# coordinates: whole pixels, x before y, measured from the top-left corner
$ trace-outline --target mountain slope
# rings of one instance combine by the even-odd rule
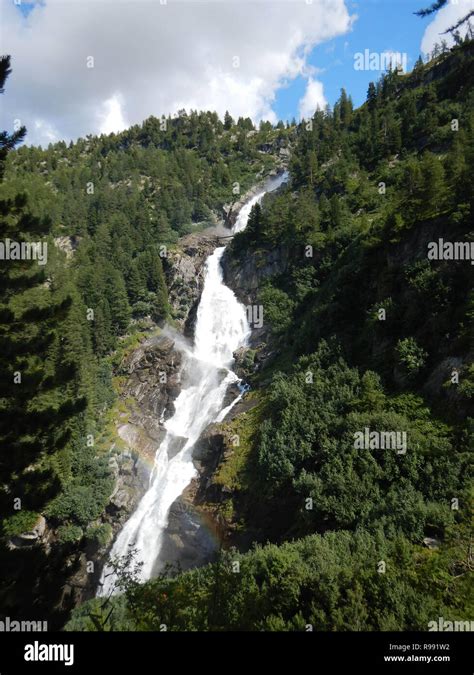
[[[141,586],[124,574],[124,596],[114,601],[110,619],[95,602],[76,611],[68,627],[92,629],[92,622],[145,631],[166,623],[168,630],[305,630],[306,625],[325,630],[425,630],[439,615],[464,621],[472,615],[471,493],[470,470],[473,404],[472,323],[473,319],[472,260],[428,257],[440,237],[469,253],[472,239],[474,126],[472,42],[466,41],[427,64],[418,63],[411,75],[390,72],[369,87],[367,102],[356,111],[344,90],[333,111],[319,112],[298,126],[289,185],[253,209],[246,231],[236,236],[225,257],[226,280],[244,302],[263,308],[263,327],[255,327],[250,349],[238,356],[241,372],[253,386],[240,413],[211,431],[203,441],[217,466],[199,494],[200,501],[225,527],[229,543],[247,550],[253,541],[275,542],[247,553],[223,552],[216,564],[180,575],[164,577]]]

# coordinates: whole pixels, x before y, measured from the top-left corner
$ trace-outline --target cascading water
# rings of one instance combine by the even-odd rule
[[[192,458],[193,446],[209,423],[222,420],[235,402],[223,409],[224,398],[229,384],[238,381],[238,377],[230,370],[233,360],[233,352],[240,346],[244,345],[250,333],[245,308],[240,304],[232,291],[224,285],[220,261],[226,247],[219,247],[207,258],[204,284],[197,315],[194,349],[185,352],[183,368],[183,388],[175,402],[175,414],[165,422],[166,435],[157,451],[148,489],[135,510],[119,534],[109,556],[116,559],[125,557],[131,548],[138,550],[138,562],[142,563],[139,574],[142,581],[149,579],[156,568],[171,505],[182,493],[196,474]],[[285,173],[269,182],[267,188],[256,195],[241,208],[232,233],[239,232],[245,228],[252,206],[261,200],[266,192],[276,189],[287,178]],[[97,594],[103,596],[115,592],[116,574],[109,565],[105,564]]]

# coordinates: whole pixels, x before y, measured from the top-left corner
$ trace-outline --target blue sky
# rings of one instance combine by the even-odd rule
[[[431,0],[361,0],[357,2],[348,2],[347,7],[358,16],[350,32],[314,48],[308,60],[309,64],[318,69],[314,77],[323,83],[325,97],[331,106],[339,97],[342,86],[351,95],[356,106],[364,102],[369,82],[379,79],[380,73],[369,71],[359,71],[354,69],[354,54],[368,49],[372,52],[392,51],[397,52],[406,52],[408,56],[408,69],[411,70],[419,55],[422,37],[430,19],[423,19],[414,15],[415,11],[431,4]],[[280,119],[290,119],[294,116],[298,118],[298,102],[304,94],[306,87],[306,79],[300,76],[291,82],[289,86],[278,91],[274,109]]]

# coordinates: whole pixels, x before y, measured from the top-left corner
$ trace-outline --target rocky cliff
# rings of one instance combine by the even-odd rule
[[[249,251],[237,257],[233,253],[231,249],[227,249],[223,255],[222,262],[225,283],[233,290],[241,302],[246,305],[258,303],[258,292],[264,281],[273,276],[281,274],[287,270],[289,262],[289,247],[281,245],[272,249],[255,252]]]
[[[178,328],[185,336],[192,337],[200,298],[204,281],[204,267],[207,258],[220,243],[216,235],[201,233],[193,233],[181,239],[176,249],[170,253],[166,260],[166,274],[170,304],[175,322]]]
[[[115,421],[116,441],[111,447],[109,465],[114,481],[114,485],[105,512],[96,524],[109,524],[111,528],[111,538],[107,547],[88,547],[71,558],[71,575],[63,587],[62,606],[74,605],[94,596],[106,556],[114,538],[137,505],[147,488],[156,450],[165,434],[164,421],[174,413],[174,401],[180,390],[180,375],[182,356],[173,339],[167,335],[161,334],[149,338],[125,356],[116,373],[124,379],[117,408],[119,412]],[[87,569],[90,562],[94,563],[93,574]]]

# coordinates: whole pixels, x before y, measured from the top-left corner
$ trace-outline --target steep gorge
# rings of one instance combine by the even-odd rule
[[[178,375],[181,391],[169,410],[155,404],[147,409],[137,401],[139,411],[118,432],[132,444],[137,441],[136,420],[155,442],[158,448],[147,490],[115,542],[110,556],[123,559],[130,547],[137,549],[138,560],[146,562],[140,573],[145,581],[165,564],[177,563],[183,568],[207,562],[216,547],[208,528],[217,533],[217,526],[208,523],[202,524],[191,497],[196,488],[186,489],[195,473],[192,457],[193,447],[207,424],[223,418],[233,405],[232,399],[239,398],[238,378],[230,371],[225,375],[235,349],[245,343],[249,332],[244,308],[238,304],[232,292],[222,284],[221,258],[225,248],[219,247],[206,258],[209,249],[219,243],[218,236],[196,235],[181,242],[182,254],[176,253],[169,260],[170,298],[179,300],[182,319],[179,324],[186,334],[194,331],[194,346],[188,345],[178,337],[176,346],[184,355]],[[243,204],[231,231],[243,230],[252,205],[260,200],[266,191],[277,188],[285,178],[284,173],[257,189]],[[108,568],[102,572],[102,586],[98,592],[108,595],[114,588],[114,576]],[[125,389],[136,399],[129,381]],[[150,382],[137,385],[138,395],[143,385],[149,389]],[[159,414],[161,418],[148,422],[146,418]],[[190,291],[185,297],[180,291],[184,287]],[[178,383],[173,380],[172,391],[177,389]],[[149,369],[153,381],[157,374]],[[149,553],[144,554],[145,547],[151,547]],[[159,350],[162,341],[154,342]],[[129,361],[136,362],[133,353]]]

